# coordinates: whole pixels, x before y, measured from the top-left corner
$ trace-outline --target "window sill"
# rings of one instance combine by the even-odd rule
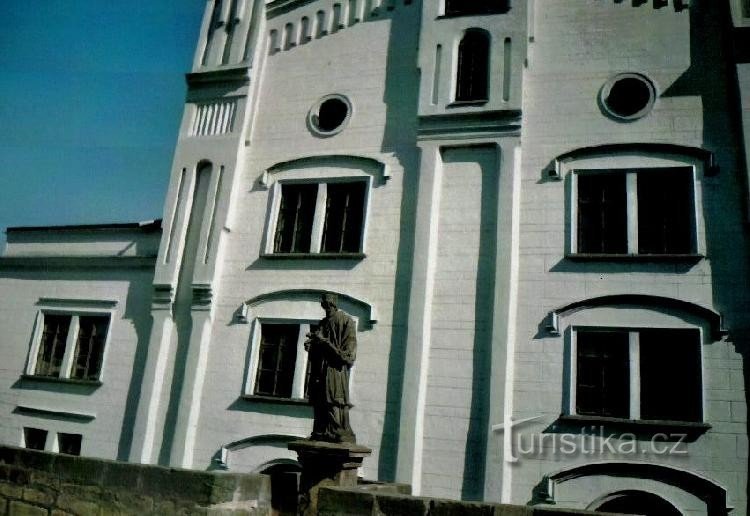
[[[574,261],[621,261],[644,262],[696,262],[705,258],[705,255],[695,253],[675,254],[628,254],[594,253],[570,253],[565,255],[565,258]]]
[[[446,105],[447,108],[458,108],[463,107],[482,106],[488,103],[490,99],[479,99],[475,100],[454,101]]]
[[[99,380],[86,380],[67,378],[52,377],[24,374],[20,376],[22,380],[50,383],[56,383],[70,385],[75,385],[92,386],[97,387],[104,384]]]
[[[259,258],[268,259],[317,259],[322,260],[326,259],[331,260],[361,260],[367,257],[364,253],[262,253]]]
[[[261,395],[250,395],[246,394],[241,396],[243,400],[254,402],[263,402],[276,404],[289,405],[311,406],[309,400],[297,398],[286,398]]]
[[[685,434],[692,437],[697,437],[712,428],[710,424],[703,422],[696,422],[665,420],[639,420],[599,416],[577,415],[561,415],[558,419],[559,422],[571,425],[582,426],[598,426],[638,433],[656,434],[659,433],[676,435],[677,434]]]

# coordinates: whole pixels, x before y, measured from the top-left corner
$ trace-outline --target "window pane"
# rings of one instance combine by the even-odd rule
[[[331,183],[327,185],[327,195],[325,219],[321,251],[336,253],[343,252],[359,252],[362,230],[364,203],[366,187],[365,182],[354,182],[350,183]]]
[[[79,319],[79,327],[76,346],[76,354],[73,369],[71,372],[71,378],[89,380],[94,380],[98,379],[101,368],[104,348],[109,324],[109,316],[81,316]]]
[[[577,179],[578,183],[578,253],[597,253],[620,254],[627,253],[627,211],[625,173],[604,173],[602,174],[579,174]]]
[[[627,332],[603,331],[578,331],[577,336],[577,365],[576,414],[625,418],[629,418],[629,337]]]
[[[44,319],[42,335],[38,353],[35,374],[41,376],[59,377],[65,350],[66,341],[70,325],[71,315],[62,315],[44,314]]]
[[[451,16],[477,14],[504,13],[508,11],[509,7],[509,0],[445,0],[445,15]]]
[[[277,222],[274,246],[274,253],[310,253],[311,234],[318,188],[318,184],[282,184],[281,202]]]
[[[652,329],[640,331],[641,415],[641,419],[688,421],[700,421],[702,400],[700,345],[700,335],[698,330],[686,329]]]
[[[488,100],[489,37],[485,31],[469,30],[459,44],[458,55],[456,101]]]
[[[296,363],[297,345],[299,334],[299,326],[292,324],[263,324],[261,328],[261,340],[259,352],[259,362],[255,385],[254,394],[287,398],[291,397]]]
[[[46,440],[48,432],[45,430],[33,428],[23,428],[24,436],[24,440],[25,448],[29,449],[40,450],[44,450],[45,448]]]
[[[59,453],[76,456],[80,455],[82,436],[79,434],[58,433],[58,447]]]
[[[692,213],[693,199],[692,174],[690,168],[677,168],[673,169],[661,169],[643,170],[638,172],[638,243],[639,253],[648,254],[675,254],[692,252],[693,217]]]

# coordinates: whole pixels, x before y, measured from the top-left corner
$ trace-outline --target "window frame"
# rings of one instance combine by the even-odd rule
[[[647,260],[652,259],[668,259],[675,258],[698,259],[705,256],[705,230],[701,212],[702,198],[700,187],[703,176],[702,168],[697,162],[636,156],[629,159],[616,158],[587,160],[571,163],[568,168],[568,209],[567,225],[569,231],[565,256],[572,259],[624,259],[631,258]],[[648,173],[648,170],[690,168],[690,191],[691,197],[689,201],[691,250],[687,253],[638,253],[638,186],[637,177],[639,173]],[[578,229],[579,201],[578,180],[581,175],[614,173],[625,175],[626,216],[626,253],[586,253],[578,251]]]
[[[364,258],[366,251],[366,237],[369,224],[373,179],[369,174],[340,176],[312,177],[297,174],[275,181],[271,187],[271,195],[265,240],[260,257],[272,258]],[[322,252],[322,247],[326,210],[327,184],[356,183],[364,183],[364,190],[359,248],[358,252]],[[309,252],[274,252],[274,246],[282,199],[282,191],[283,185],[296,185],[298,184],[314,184],[318,186],[311,231],[310,248]]]
[[[105,377],[105,367],[113,331],[114,315],[112,310],[79,307],[69,309],[57,307],[42,307],[37,312],[32,335],[32,339],[26,366],[23,376],[30,379],[42,381],[89,384],[89,385],[101,385]],[[80,318],[85,316],[106,317],[108,321],[107,333],[103,343],[101,363],[96,379],[81,379],[72,377],[75,367],[75,361],[78,344],[78,338],[80,327]],[[44,328],[44,319],[46,315],[53,315],[70,316],[70,321],[59,376],[45,376],[36,374],[36,369]]]
[[[634,421],[650,424],[664,423],[682,425],[706,424],[706,377],[704,343],[704,328],[697,326],[623,326],[578,324],[570,326],[569,339],[570,344],[568,361],[569,365],[567,373],[569,380],[566,385],[567,393],[567,402],[564,407],[564,415],[594,419],[624,421]],[[639,332],[646,330],[685,330],[688,329],[698,331],[698,350],[700,374],[699,382],[700,398],[697,402],[699,407],[699,416],[698,421],[641,419],[641,373]],[[629,372],[628,379],[629,401],[629,418],[622,418],[585,414],[579,414],[577,410],[577,371],[578,361],[577,336],[580,331],[593,332],[628,332],[628,358]]]
[[[297,318],[256,317],[252,323],[250,342],[251,349],[245,382],[243,388],[243,397],[251,399],[258,399],[271,401],[309,403],[305,395],[305,383],[308,360],[308,353],[304,348],[304,344],[311,325],[317,325],[320,321],[319,319]],[[275,324],[298,325],[299,331],[291,397],[274,396],[255,393],[256,380],[260,363],[260,348],[263,324]]]
[[[490,97],[492,90],[492,54],[493,38],[491,33],[485,28],[472,26],[467,28],[461,32],[460,36],[455,39],[453,47],[454,47],[451,80],[451,101],[448,107],[455,106],[481,106],[490,102]],[[461,47],[467,37],[482,37],[486,44],[486,48],[485,89],[485,98],[459,99],[460,86],[459,75],[462,55],[461,52]]]

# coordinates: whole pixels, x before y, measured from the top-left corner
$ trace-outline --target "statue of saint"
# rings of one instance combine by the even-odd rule
[[[354,363],[356,351],[356,324],[350,316],[337,308],[337,297],[332,294],[324,294],[321,299],[321,306],[326,314],[315,330],[308,333],[305,348],[309,352],[310,374],[308,386],[308,397],[314,409],[314,419],[313,430],[310,439],[337,443],[356,443],[356,437],[350,426],[349,417],[350,402],[349,395],[349,383],[350,369]]]

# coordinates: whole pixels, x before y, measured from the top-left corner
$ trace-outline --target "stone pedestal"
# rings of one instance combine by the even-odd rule
[[[302,468],[298,512],[302,515],[312,515],[317,514],[317,491],[319,487],[335,486],[344,487],[353,487],[357,485],[357,470],[362,465],[363,459],[371,454],[372,449],[353,443],[336,443],[308,440],[298,440],[288,444],[289,449],[296,452]]]

